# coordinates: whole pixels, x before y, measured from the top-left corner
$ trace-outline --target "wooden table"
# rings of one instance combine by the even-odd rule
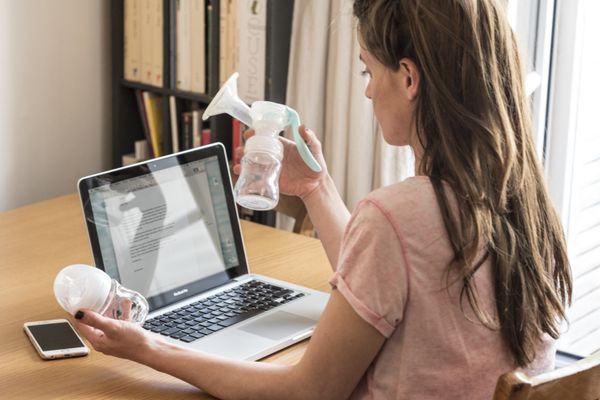
[[[76,263],[92,264],[93,261],[77,195],[69,195],[6,212],[0,214],[0,338],[0,399],[187,399],[209,398],[187,383],[132,362],[107,356],[92,350],[87,357],[47,361],[40,358],[24,333],[22,327],[24,322],[68,317],[56,302],[52,290],[54,277],[63,266]],[[242,226],[250,268],[254,272],[329,292],[328,278],[332,273],[322,245],[318,240],[243,221]],[[288,364],[298,362],[308,342],[304,341],[269,357],[264,361]]]

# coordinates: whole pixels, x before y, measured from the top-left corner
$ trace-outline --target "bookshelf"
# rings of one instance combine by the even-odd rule
[[[220,16],[221,4],[231,0],[204,0],[206,21],[210,20],[205,31],[206,63],[206,93],[193,92],[178,89],[175,80],[176,72],[175,57],[177,53],[176,30],[177,17],[176,0],[137,0],[141,5],[156,1],[162,12],[162,85],[158,86],[125,79],[125,14],[126,0],[111,0],[111,11],[112,35],[111,42],[112,64],[112,167],[121,167],[123,155],[134,153],[136,141],[148,139],[147,127],[145,128],[137,97],[140,91],[150,93],[160,97],[158,103],[163,117],[160,123],[162,129],[163,155],[173,152],[171,135],[170,98],[175,97],[179,112],[206,107],[220,86],[219,68],[220,50],[224,48],[221,42],[221,20]],[[264,99],[284,103],[285,99],[293,9],[294,0],[234,0],[241,8],[243,3],[253,3],[254,10],[259,5],[265,8],[266,21],[265,66],[265,82]],[[211,142],[217,141],[223,143],[230,157],[232,156],[232,118],[226,115],[219,115],[206,122],[211,133]],[[273,212],[260,212],[252,214],[251,219],[258,222],[274,225],[275,217]]]
[[[171,32],[174,21],[174,0],[163,0],[163,37],[170,40],[163,40],[163,86],[159,87],[143,83],[125,80],[124,75],[124,0],[111,0],[112,42],[112,81],[113,87],[112,102],[113,124],[112,141],[112,161],[113,167],[121,166],[121,157],[126,154],[134,153],[134,141],[145,139],[143,123],[140,114],[135,95],[135,90],[147,91],[161,96],[161,104],[163,115],[169,115],[169,97],[174,96],[178,99],[203,105],[207,105],[212,98],[211,94],[207,94],[183,91],[171,87],[170,78],[176,71],[172,71],[171,56],[175,50]],[[231,153],[231,118],[227,116],[218,116],[209,120],[210,128],[214,135],[213,140],[222,142]],[[212,71],[218,71],[219,39],[219,24],[212,24],[210,33],[215,45],[208,44],[208,50],[213,54],[210,58]],[[213,21],[219,21],[219,0],[213,0],[212,15]],[[163,138],[165,145],[165,154],[172,151],[170,135],[166,134]],[[162,118],[162,132],[170,133],[170,118]],[[208,85],[211,88],[218,88],[218,76],[213,74]]]

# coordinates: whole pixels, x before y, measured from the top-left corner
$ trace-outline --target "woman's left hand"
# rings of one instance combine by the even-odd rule
[[[147,354],[153,343],[162,339],[145,330],[140,326],[130,322],[112,319],[89,310],[82,310],[83,316],[78,319],[79,314],[76,314],[75,325],[81,334],[87,339],[94,349],[108,355],[128,359],[139,362],[143,362],[142,357]]]

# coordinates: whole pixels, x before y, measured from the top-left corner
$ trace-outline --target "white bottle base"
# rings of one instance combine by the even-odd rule
[[[250,194],[252,195],[242,195],[238,196],[236,200],[238,204],[246,208],[254,210],[261,211],[270,210],[276,207],[278,201],[266,197]]]

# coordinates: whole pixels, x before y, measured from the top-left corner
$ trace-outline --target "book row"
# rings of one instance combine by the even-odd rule
[[[165,87],[189,92],[211,94],[235,71],[240,71],[239,95],[249,103],[269,97],[270,74],[287,76],[287,63],[293,6],[292,0],[124,0],[124,79],[158,87]]]
[[[202,121],[202,115],[204,111],[203,105],[197,102],[183,100],[172,96],[168,96],[168,107],[165,103],[165,98],[149,91],[135,90],[136,100],[144,133],[147,150],[141,148],[144,144],[135,142],[135,158],[138,162],[145,158],[158,157],[173,152],[181,151],[212,143],[216,135],[212,131],[208,122]],[[246,127],[237,120],[231,119],[232,144],[233,148],[240,147],[243,143],[242,134]]]

